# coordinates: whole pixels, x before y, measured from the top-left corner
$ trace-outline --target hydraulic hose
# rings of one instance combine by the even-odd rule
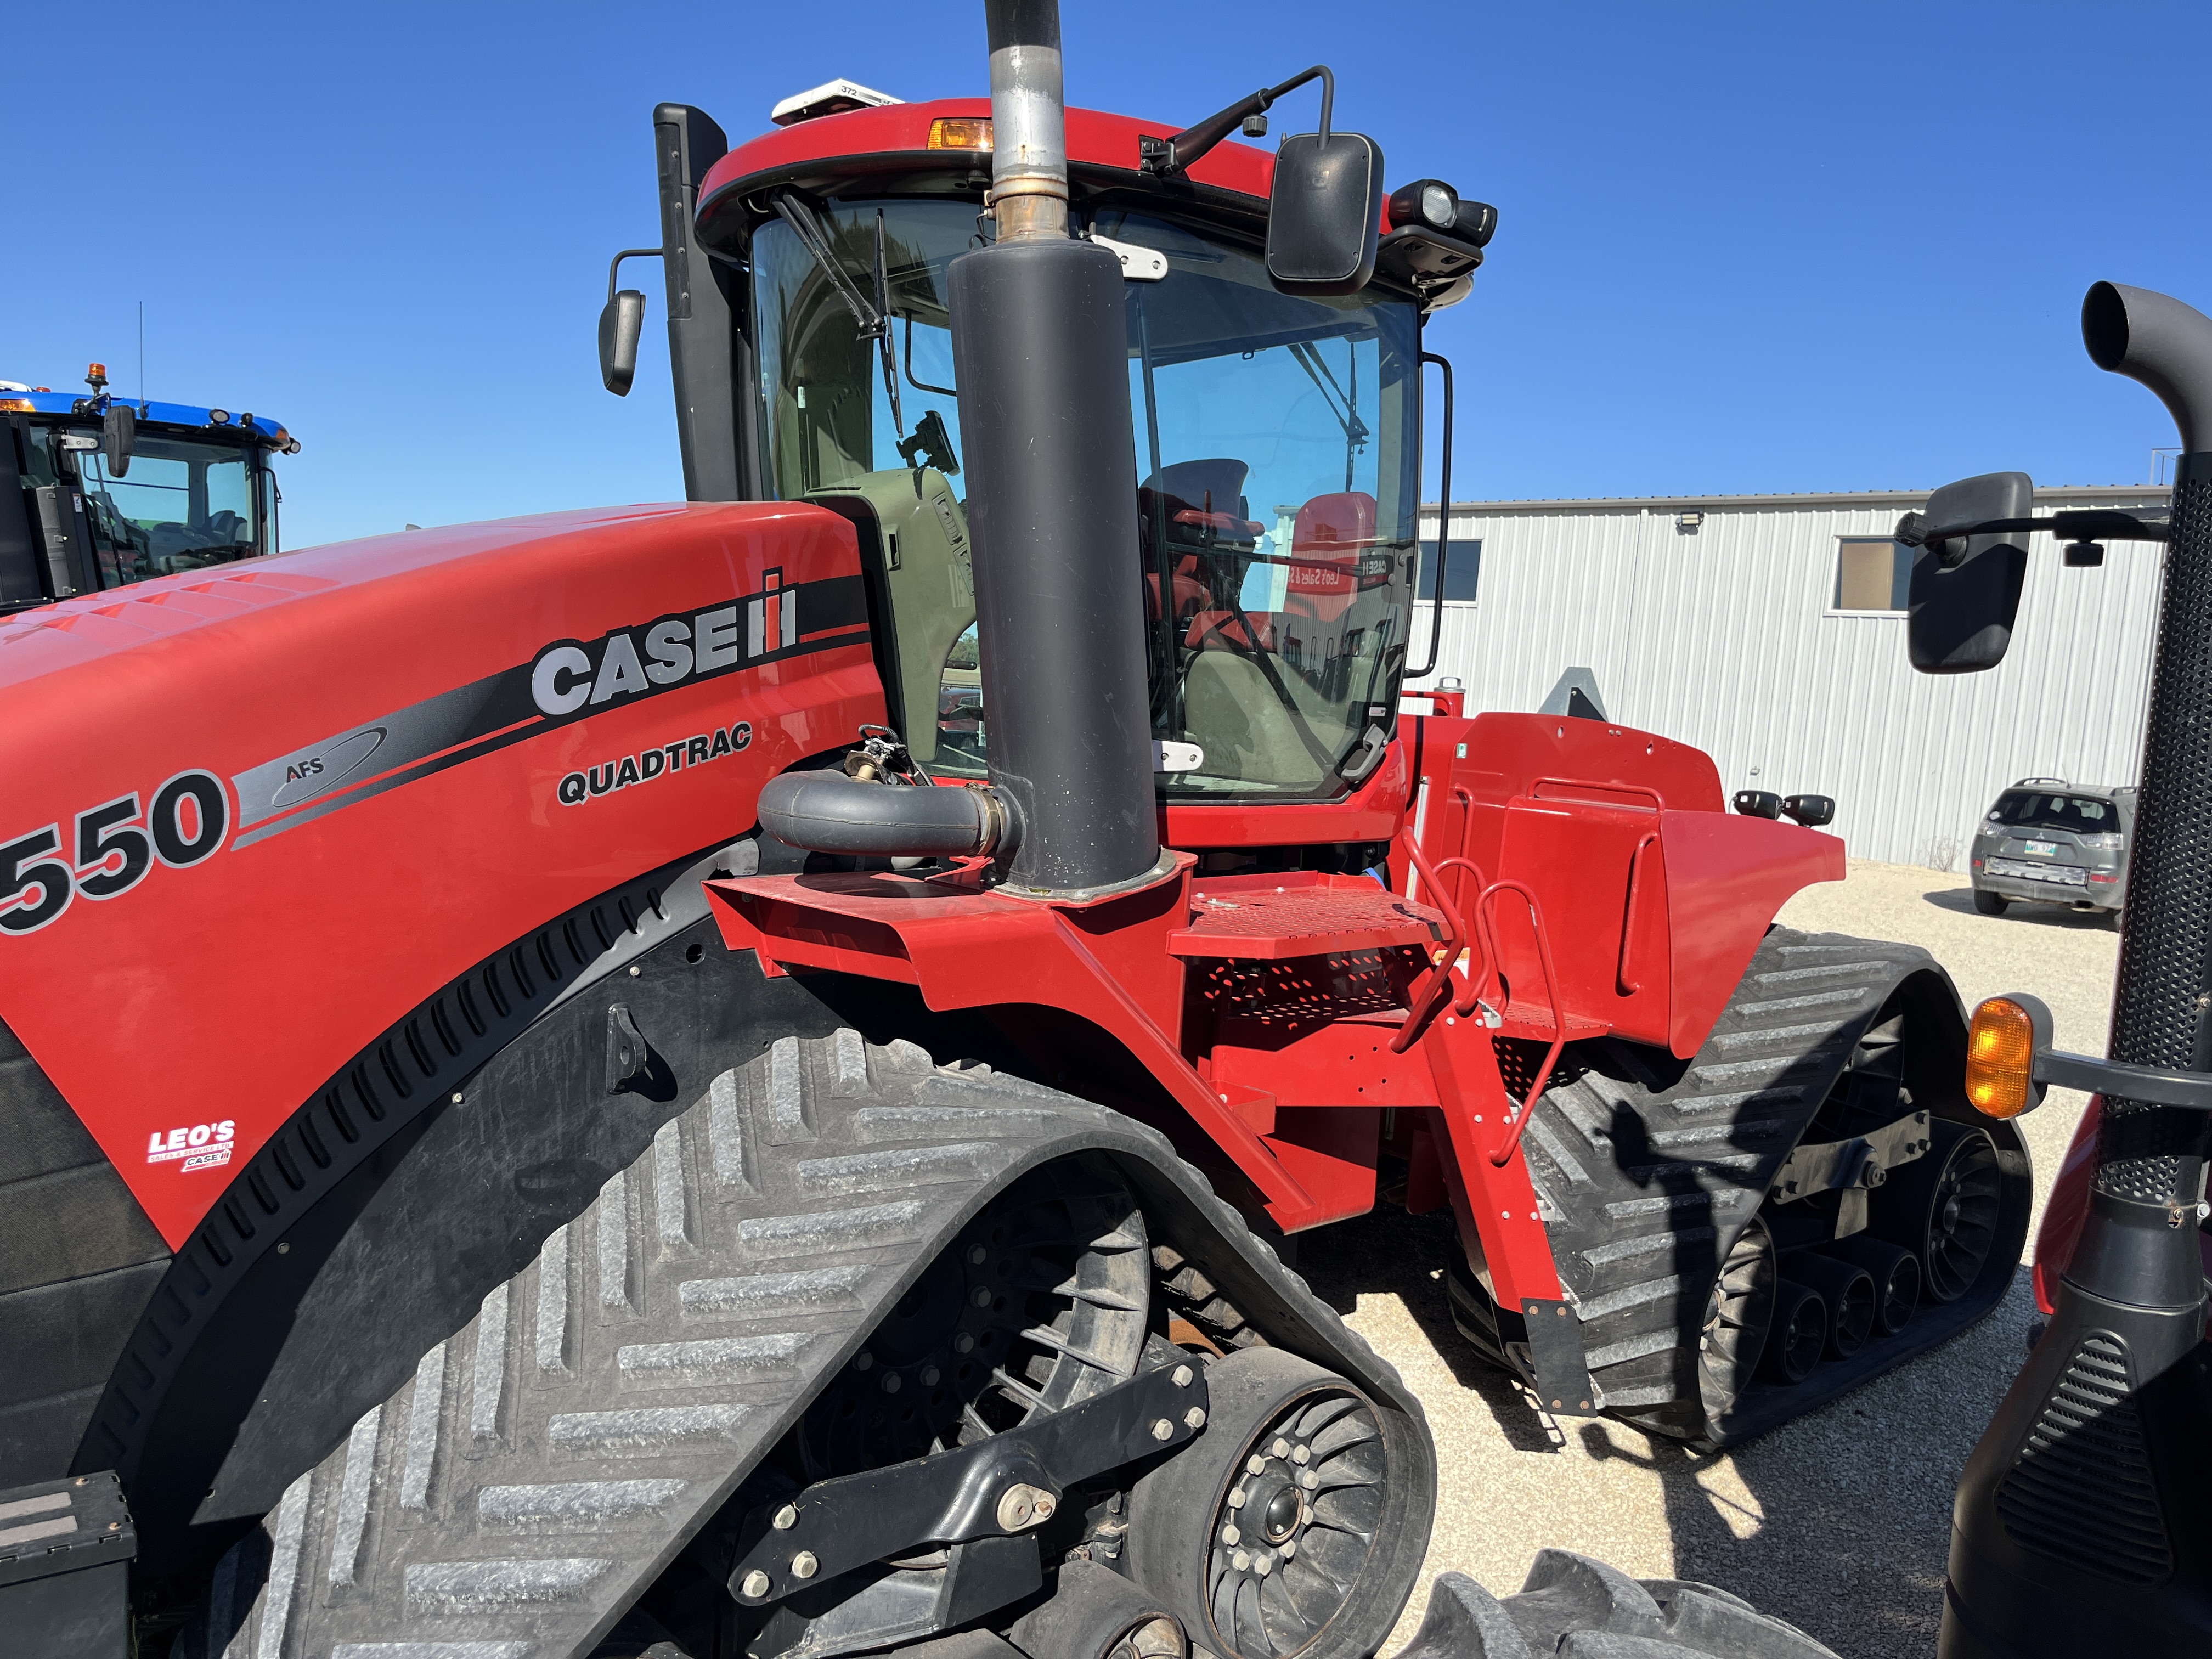
[[[1020,843],[1019,820],[1010,801],[997,790],[979,784],[963,787],[900,786],[855,781],[836,772],[797,772],[781,775],[763,786],[757,805],[762,828],[787,846],[837,854],[893,857],[1010,856]]]

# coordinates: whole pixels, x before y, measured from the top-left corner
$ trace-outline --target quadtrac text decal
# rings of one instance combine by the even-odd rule
[[[751,744],[753,734],[750,722],[738,721],[729,727],[696,734],[589,768],[587,771],[572,771],[562,777],[557,788],[557,799],[564,805],[574,805],[742,751]]]

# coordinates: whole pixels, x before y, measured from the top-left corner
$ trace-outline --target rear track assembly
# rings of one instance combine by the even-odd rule
[[[1377,1642],[1411,1589],[1426,1541],[1435,1464],[1420,1407],[1397,1377],[1253,1237],[1158,1134],[1117,1114],[1001,1076],[942,1071],[910,1043],[872,1048],[849,1029],[824,1040],[788,1039],[715,1084],[460,1330],[423,1356],[411,1382],[368,1415],[219,1565],[206,1614],[179,1642],[181,1659],[583,1659],[669,1571],[730,1580],[734,1622],[751,1650],[833,1653],[869,1644],[809,1624],[805,1580],[829,1589],[835,1528],[809,1504],[900,1457],[994,1457],[993,1437],[1038,1464],[1028,1510],[998,1487],[988,1515],[908,1525],[945,1545],[861,1571],[949,1596],[961,1552],[982,1546],[966,1581],[1037,1576],[1036,1528],[1059,1477],[1125,1458],[1133,1426],[1160,1456],[1200,1436],[1205,1364],[1223,1363],[1169,1346],[1149,1305],[1148,1256],[1195,1265],[1273,1349],[1320,1364],[1356,1388],[1395,1453],[1394,1510],[1367,1569]],[[1120,1441],[1082,1455],[1025,1442],[1065,1409]],[[1123,1529],[1118,1498],[1073,1555],[1110,1559]],[[817,1552],[774,1542],[811,1528]]]
[[[2027,1153],[2013,1129],[1976,1118],[1959,1093],[1965,1030],[1954,992],[1928,954],[1912,947],[1772,928],[1714,1029],[1689,1064],[1611,1038],[1568,1046],[1524,1139],[1560,1280],[1577,1312],[1599,1405],[1656,1431],[1712,1446],[1739,1443],[1818,1405],[1952,1336],[1992,1308],[2012,1276],[2026,1233],[2029,1188]],[[1462,1269],[1450,1283],[1456,1323],[1491,1358],[1526,1373],[1516,1317],[1502,1320],[1480,1283]]]

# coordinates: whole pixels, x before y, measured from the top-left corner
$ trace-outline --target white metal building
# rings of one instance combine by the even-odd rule
[[[2065,568],[2052,537],[2037,534],[2009,654],[1993,672],[1940,678],[1915,674],[1906,659],[1903,561],[1888,538],[1900,514],[1924,507],[1926,493],[1852,494],[1455,503],[1437,674],[1463,680],[1469,709],[1536,709],[1568,666],[1592,670],[1609,719],[1698,744],[1714,757],[1725,787],[1831,794],[1838,805],[1834,825],[1852,856],[1962,871],[1974,824],[2006,783],[2033,774],[2112,786],[2137,780],[2163,553],[2157,544],[2110,543],[2101,568]],[[2037,509],[2100,507],[2165,511],[2165,487],[2038,489]],[[1432,605],[1417,606],[1414,660],[1425,655]],[[1431,564],[1438,509],[1429,506],[1421,527]]]

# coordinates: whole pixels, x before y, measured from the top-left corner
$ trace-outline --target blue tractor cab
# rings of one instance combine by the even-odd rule
[[[297,453],[301,446],[281,424],[266,417],[216,408],[112,397],[101,364],[88,370],[88,397],[0,381],[0,614],[161,576],[277,552],[279,493],[270,464],[273,455]]]

